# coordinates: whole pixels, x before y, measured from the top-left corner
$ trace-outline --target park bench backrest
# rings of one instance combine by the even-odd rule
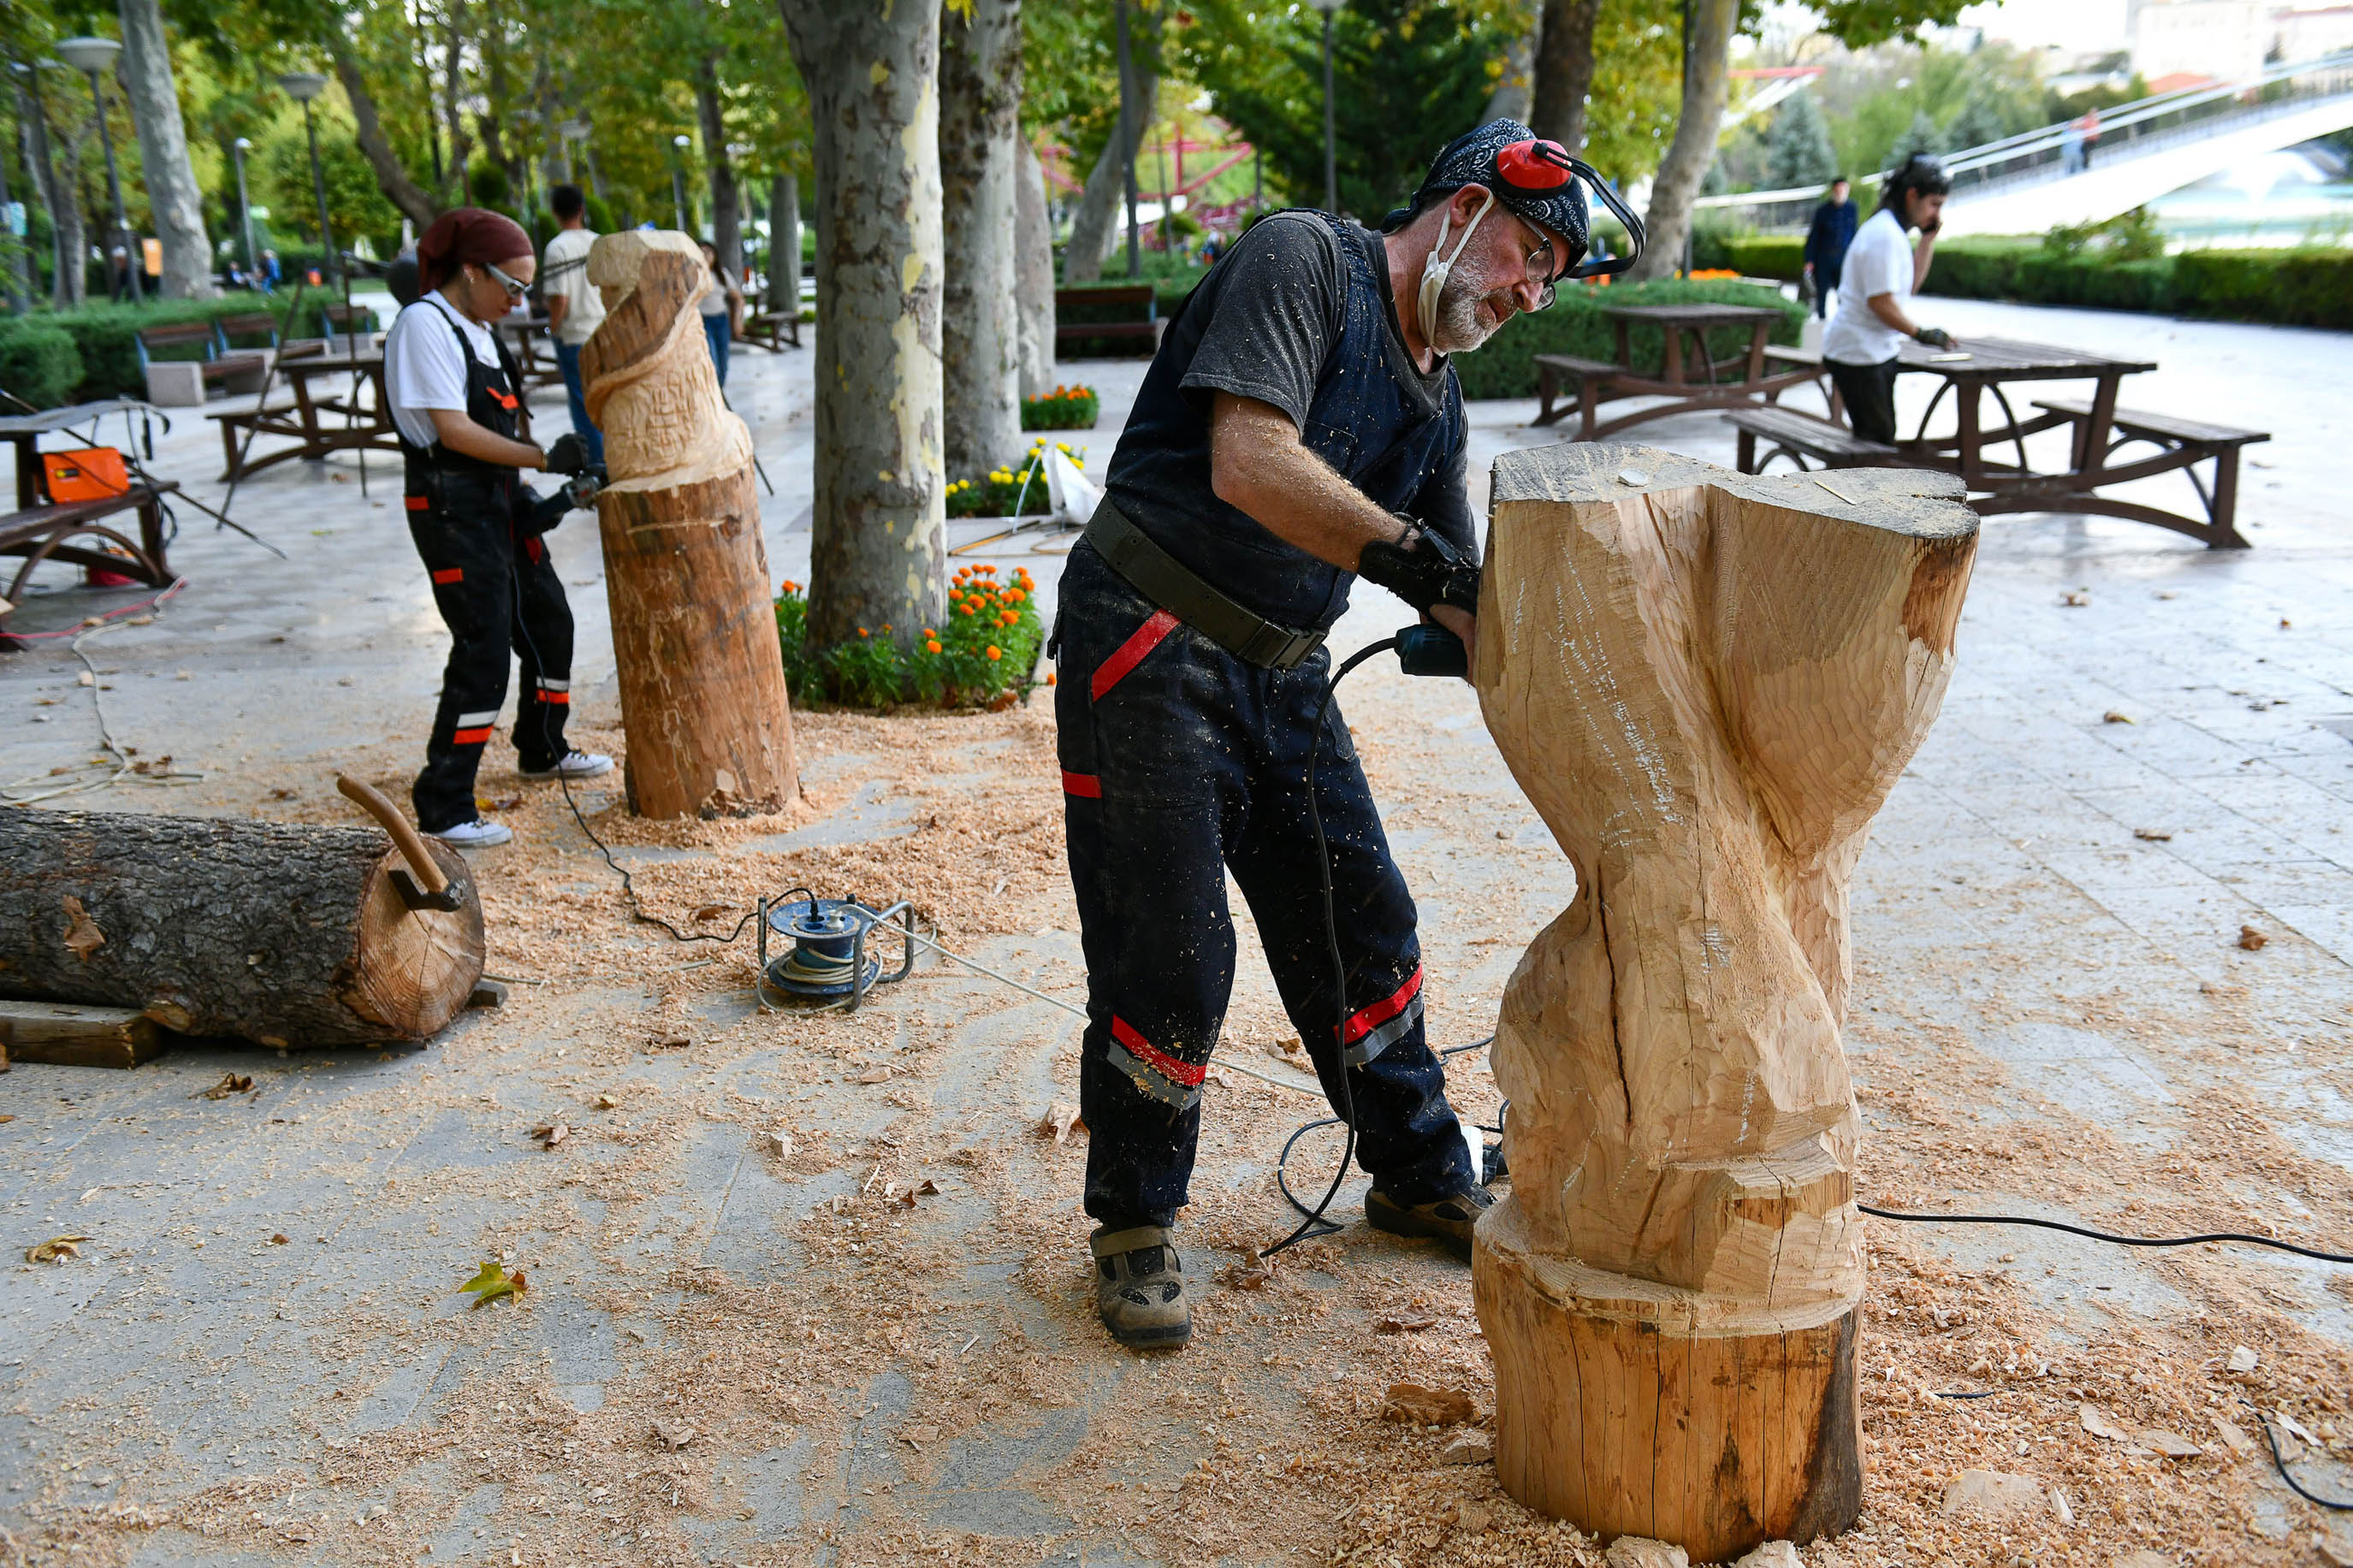
[[[202,353],[193,357],[205,361],[215,359],[219,346],[214,325],[211,321],[192,321],[142,329],[136,333],[140,363],[142,372],[152,359],[158,357],[154,351],[174,349],[192,344],[201,345]],[[182,359],[189,356],[165,353],[165,359]]]
[[[222,345],[228,346],[232,339],[252,337],[266,338],[269,346],[276,347],[279,342],[278,321],[269,312],[262,311],[219,317],[215,323]]]
[[[1067,288],[1055,290],[1055,302],[1058,320],[1070,321],[1071,310],[1084,310],[1086,314],[1076,319],[1080,321],[1154,321],[1157,319],[1157,294],[1151,285],[1123,285],[1104,288]]]

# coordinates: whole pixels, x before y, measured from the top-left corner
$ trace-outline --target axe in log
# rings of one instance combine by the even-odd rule
[[[338,774],[338,791],[369,813],[385,831],[406,861],[408,869],[396,868],[388,873],[390,881],[407,910],[455,910],[461,907],[466,889],[462,881],[450,881],[428,852],[419,834],[389,799],[368,784],[348,774]]]

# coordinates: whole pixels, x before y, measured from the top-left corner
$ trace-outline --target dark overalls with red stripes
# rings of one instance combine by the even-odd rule
[[[529,526],[536,498],[515,470],[435,446],[417,448],[404,438],[406,505],[413,540],[431,579],[436,605],[453,638],[424,767],[411,793],[420,828],[433,833],[476,819],[475,784],[479,763],[507,696],[510,651],[520,661],[525,690],[512,737],[524,770],[548,769],[565,755],[575,627],[563,586],[542,537]],[[433,313],[456,336],[467,365],[468,414],[476,423],[502,437],[520,438],[520,383],[501,342],[494,364],[477,362],[465,334],[428,300],[406,308]]]

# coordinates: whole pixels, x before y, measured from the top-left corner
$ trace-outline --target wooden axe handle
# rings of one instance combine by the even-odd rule
[[[390,801],[372,786],[348,774],[338,774],[338,791],[367,811],[388,834],[407,862],[420,887],[428,894],[438,894],[448,887],[448,879],[433,858],[417,830]]]

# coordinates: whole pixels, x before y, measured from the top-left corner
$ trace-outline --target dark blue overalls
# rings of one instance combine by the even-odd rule
[[[1349,1022],[1340,1041],[1306,787],[1313,724],[1331,661],[1321,649],[1287,671],[1247,662],[1155,604],[1082,541],[1060,579],[1056,710],[1069,855],[1090,979],[1079,1092],[1090,1139],[1085,1211],[1107,1227],[1171,1224],[1187,1199],[1203,1083],[1229,1001],[1236,949],[1224,889],[1228,868],[1252,910],[1285,1008],[1336,1107],[1339,1047],[1348,1058],[1362,1163],[1386,1194],[1408,1205],[1437,1200],[1472,1183],[1469,1154],[1425,1033],[1415,907],[1395,862],[1336,702],[1327,717],[1315,794],[1330,851]],[[1259,615],[1303,630],[1325,631],[1344,610],[1352,576],[1286,543],[1210,492],[1207,413],[1180,389],[1201,324],[1184,320],[1204,299],[1198,290],[1169,328],[1109,469],[1108,502],[1191,572]],[[1410,385],[1384,271],[1327,216],[1346,265],[1340,331],[1324,366],[1303,434],[1306,445],[1380,505],[1410,515],[1464,515],[1459,494],[1443,509],[1433,493],[1465,437],[1460,395],[1450,371],[1440,400]]]

